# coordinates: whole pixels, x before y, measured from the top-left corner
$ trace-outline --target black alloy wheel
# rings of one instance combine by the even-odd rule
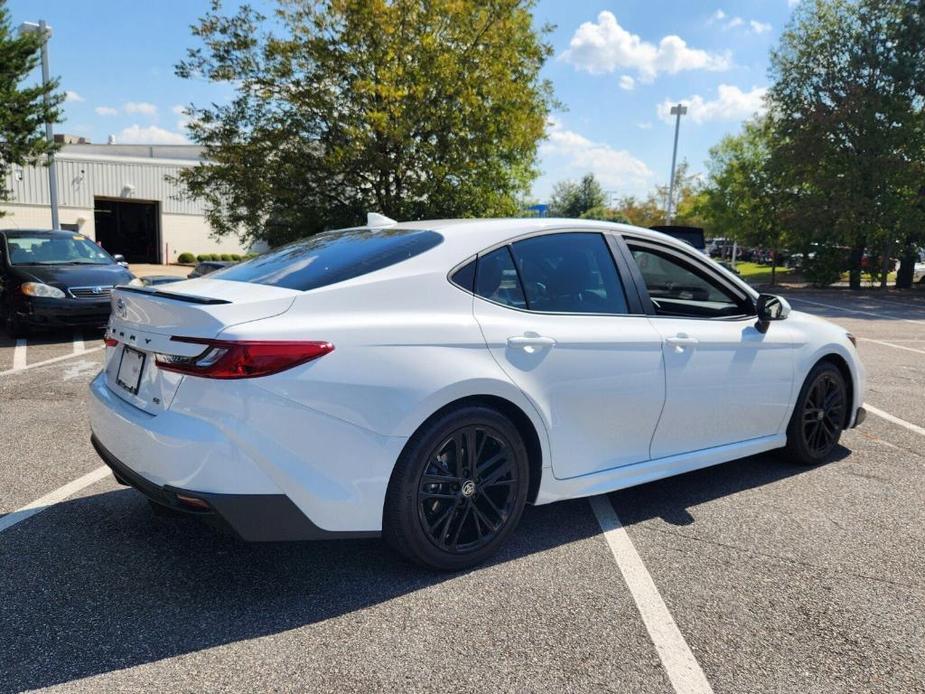
[[[805,445],[815,456],[826,456],[838,442],[845,416],[845,396],[843,384],[834,378],[831,372],[824,372],[817,377],[810,389],[803,408],[802,433]]]
[[[518,491],[517,474],[510,448],[502,434],[484,426],[470,425],[456,431],[439,445],[437,450],[430,455],[421,475],[418,490],[418,505],[419,519],[428,538],[442,551],[457,554],[474,551],[488,545],[510,518],[516,505]]]
[[[515,528],[523,512],[529,487],[529,467],[526,449],[518,430],[502,413],[476,404],[437,415],[412,436],[395,466],[387,493],[383,517],[383,536],[393,549],[412,561],[445,570],[465,569],[483,561],[500,547]]]
[[[796,461],[805,464],[817,464],[826,460],[838,443],[847,419],[848,405],[847,390],[844,378],[839,369],[831,362],[821,362],[811,371],[802,389],[788,428],[788,450]]]

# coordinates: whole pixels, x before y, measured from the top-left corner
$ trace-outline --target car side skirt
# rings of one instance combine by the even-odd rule
[[[576,477],[558,480],[551,475],[543,475],[535,505],[543,504],[569,498],[592,496],[615,491],[735,460],[786,446],[786,434],[775,434],[727,445],[719,446],[683,454],[636,463]]]

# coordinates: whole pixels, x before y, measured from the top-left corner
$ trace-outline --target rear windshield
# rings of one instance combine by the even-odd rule
[[[442,242],[443,237],[434,231],[401,229],[395,228],[380,230],[358,229],[327,232],[276,249],[254,259],[211,274],[209,278],[257,283],[305,291],[329,285],[356,277],[393,265],[427,251]]]

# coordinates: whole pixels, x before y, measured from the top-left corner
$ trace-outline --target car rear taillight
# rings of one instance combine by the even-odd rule
[[[335,345],[325,341],[243,341],[221,340],[186,337],[171,337],[172,341],[204,345],[205,349],[199,355],[189,356],[157,354],[155,360],[158,368],[183,374],[218,379],[235,379],[259,377],[274,374],[313,360],[333,351]]]
[[[104,342],[105,346],[110,347],[115,347],[119,344],[118,340],[112,337],[108,336],[104,338]]]

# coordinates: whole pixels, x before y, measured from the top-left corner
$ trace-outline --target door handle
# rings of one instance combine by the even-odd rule
[[[677,352],[683,352],[685,348],[692,348],[698,344],[697,338],[691,337],[685,333],[679,333],[678,335],[671,337],[665,339],[666,344],[673,346]]]
[[[552,347],[557,343],[554,338],[542,336],[535,334],[527,334],[520,336],[512,336],[507,339],[507,343],[509,347],[529,348],[530,347]]]

